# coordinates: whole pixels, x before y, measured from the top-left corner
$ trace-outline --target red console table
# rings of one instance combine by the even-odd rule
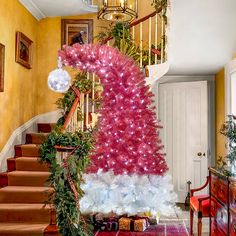
[[[236,179],[234,178],[228,177],[223,174],[214,168],[210,168],[210,203],[211,205],[210,210],[211,214],[210,221],[210,236],[236,236]]]

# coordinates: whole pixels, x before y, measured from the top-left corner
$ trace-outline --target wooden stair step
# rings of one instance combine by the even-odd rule
[[[54,192],[53,188],[45,187],[41,187],[21,186],[6,186],[8,187],[1,188],[0,191],[0,203],[44,203],[48,201],[49,200],[49,196]]]
[[[15,158],[15,170],[24,171],[47,171],[48,173],[49,169],[49,168],[47,164],[43,163],[40,162],[40,158],[36,157],[30,157],[32,158],[26,157],[17,157],[19,158]]]
[[[19,223],[13,222],[15,223],[0,223],[0,235],[5,236],[43,236],[44,234],[45,229],[47,228],[48,224],[42,223]]]
[[[8,186],[8,172],[4,172],[0,173],[0,188],[7,186]]]
[[[47,133],[27,133],[26,136],[26,144],[41,144],[45,141],[49,134]]]
[[[46,133],[50,133],[55,126],[57,124],[53,123],[39,123],[37,124],[38,128],[38,132]]]
[[[8,185],[11,186],[47,186],[46,182],[48,179],[50,175],[50,172],[36,171],[14,171],[8,173]]]
[[[39,155],[39,153],[40,145],[36,144],[24,144],[22,145],[15,145],[15,156],[18,157],[38,157]]]
[[[7,167],[9,172],[17,170],[16,169],[15,162],[16,158],[12,157],[10,158],[8,158],[7,161]]]
[[[50,224],[51,218],[51,209],[49,205],[41,204],[5,204],[1,203],[0,206],[0,222],[17,222],[38,223],[46,223]]]

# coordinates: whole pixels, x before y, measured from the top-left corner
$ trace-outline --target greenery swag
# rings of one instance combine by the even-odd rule
[[[232,167],[232,165],[236,167],[236,124],[236,117],[232,115],[229,115],[228,121],[225,122],[222,126],[219,132],[227,138],[228,154],[227,153],[226,157],[219,157],[218,163],[218,167],[227,175],[232,176],[230,175],[235,175],[236,173],[232,173],[232,171],[227,169],[228,161]]]
[[[59,120],[55,129],[50,133],[48,137],[42,145],[40,149],[40,154],[42,162],[46,162],[50,167],[51,175],[49,179],[49,183],[55,190],[54,194],[51,196],[50,200],[56,208],[57,222],[60,232],[64,236],[88,236],[92,235],[91,225],[86,222],[83,216],[81,216],[80,211],[77,206],[76,198],[68,180],[68,170],[78,195],[79,200],[84,194],[79,185],[83,182],[82,176],[89,162],[89,153],[91,150],[93,145],[92,130],[88,130],[84,132],[80,131],[73,133],[63,131],[62,129],[65,119],[71,108],[76,97],[72,87],[74,87],[82,93],[88,93],[94,87],[96,91],[101,91],[101,87],[97,84],[93,84],[92,80],[88,79],[86,73],[78,73],[74,80],[70,89],[65,93],[63,97],[58,99],[56,103],[59,108],[63,110],[63,115]],[[74,150],[73,154],[68,154],[67,162],[68,168],[66,168],[58,161],[56,153],[57,153],[55,146],[70,147]],[[98,97],[93,102],[99,103],[100,98]],[[79,109],[80,114],[79,119],[82,120],[82,115]]]
[[[132,59],[138,63],[139,61],[140,63],[140,55],[142,51],[142,64],[144,68],[149,62],[149,50],[145,49],[141,50],[135,43],[128,23],[119,22],[115,24],[111,23],[109,27],[101,27],[103,30],[95,37],[100,43],[104,43],[108,38],[112,38],[113,42],[112,46],[119,49],[122,53],[132,58],[134,58]],[[151,63],[154,64],[155,60],[155,55],[151,53]],[[162,44],[161,42],[158,46],[157,44],[157,50],[161,51]],[[158,55],[157,54],[157,59],[160,60],[162,56]],[[163,36],[164,37],[163,44],[165,48],[165,36]],[[155,49],[155,45],[151,45],[151,49]]]
[[[68,157],[67,163],[71,178],[75,184],[76,190],[80,199],[84,194],[79,185],[83,182],[82,173],[84,173],[86,167],[89,163],[89,153],[92,147],[93,140],[92,139],[92,131],[70,133],[61,131],[59,127],[58,127],[50,133],[46,141],[42,145],[40,150],[41,156],[41,160],[49,164],[51,175],[49,179],[50,187],[51,185],[55,190],[49,201],[53,203],[56,209],[57,223],[60,233],[64,236],[88,236],[93,235],[90,225],[86,223],[85,219],[81,215],[79,210],[76,206],[76,200],[67,178],[68,170],[63,167],[57,159],[55,146],[71,147],[76,148],[73,154]]]

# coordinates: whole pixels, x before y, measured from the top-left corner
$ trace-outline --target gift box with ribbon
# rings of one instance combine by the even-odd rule
[[[123,217],[119,219],[119,230],[132,231],[138,231],[142,232],[146,230],[149,226],[150,225],[149,222],[148,217]]]
[[[118,218],[113,217],[107,218],[96,217],[96,215],[94,215],[93,218],[93,222],[94,228],[95,230],[106,231],[117,231],[119,229],[118,222]]]

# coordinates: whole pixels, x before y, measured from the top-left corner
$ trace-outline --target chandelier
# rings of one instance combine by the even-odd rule
[[[138,0],[102,0],[102,2],[99,6],[98,17],[98,19],[102,19],[110,21],[119,22],[130,22],[136,18],[138,17]]]

